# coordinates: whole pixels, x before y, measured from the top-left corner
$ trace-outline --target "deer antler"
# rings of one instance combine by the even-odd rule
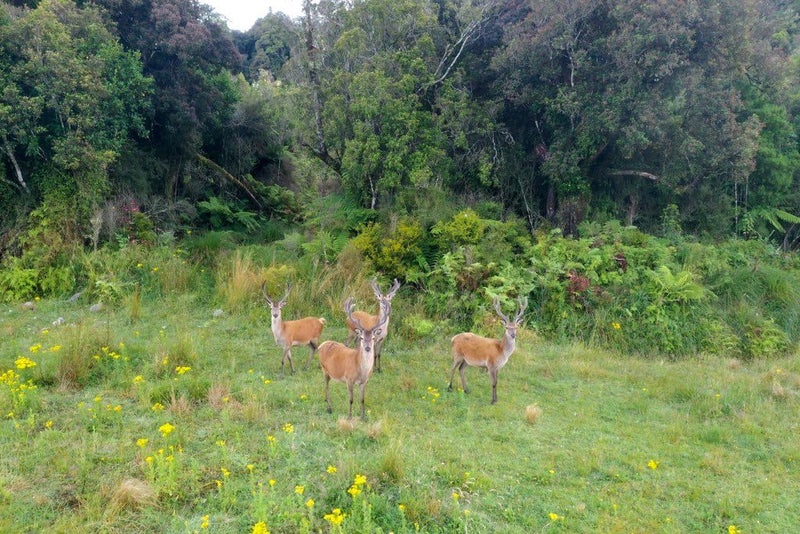
[[[518,297],[519,310],[515,318],[514,322],[518,324],[528,306],[528,301],[527,297]]]
[[[292,289],[292,284],[287,282],[286,291],[284,295],[279,302],[282,304],[284,304],[290,293],[291,287]]]
[[[500,307],[500,302],[499,298],[495,297],[493,299],[493,305],[495,310],[504,323],[509,323],[509,319],[508,316],[503,313]]]

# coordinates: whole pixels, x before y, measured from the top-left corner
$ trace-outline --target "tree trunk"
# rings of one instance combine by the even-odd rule
[[[21,170],[6,136],[4,134],[2,138],[5,150],[14,168],[15,174],[20,185],[25,192],[29,194],[30,191],[25,181]]]

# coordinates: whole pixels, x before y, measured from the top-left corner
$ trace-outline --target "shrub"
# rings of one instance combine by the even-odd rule
[[[354,245],[372,264],[375,269],[381,272],[388,278],[397,278],[401,280],[412,281],[419,280],[429,267],[422,253],[422,245],[424,233],[420,224],[415,219],[403,219],[398,222],[393,230],[387,230],[379,223],[369,224],[354,240]]]

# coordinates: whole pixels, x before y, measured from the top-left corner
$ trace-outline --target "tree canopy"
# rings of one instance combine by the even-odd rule
[[[306,0],[300,20],[269,13],[245,33],[230,31],[210,7],[195,0],[46,0],[0,3],[0,187],[5,251],[33,223],[29,216],[45,206],[68,218],[77,235],[85,234],[97,209],[132,199],[138,207],[163,206],[148,213],[162,229],[204,224],[199,212],[218,201],[261,218],[296,218],[303,212],[297,201],[339,191],[364,208],[412,216],[429,207],[425,200],[442,194],[469,204],[488,200],[525,219],[531,232],[543,224],[573,235],[585,220],[620,220],[649,231],[660,228],[667,210],[676,205],[678,222],[687,232],[710,236],[772,237],[789,248],[796,245],[800,196],[798,192],[797,4],[777,0],[643,1],[635,0],[467,1],[459,0]],[[158,217],[182,205],[183,218]]]

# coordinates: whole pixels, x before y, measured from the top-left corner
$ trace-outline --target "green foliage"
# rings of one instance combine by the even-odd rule
[[[396,278],[410,281],[419,280],[428,267],[422,253],[423,230],[419,223],[412,219],[403,219],[398,221],[393,229],[388,229],[379,223],[370,223],[354,240],[354,245],[372,264],[375,269],[383,274],[388,278]]]
[[[437,240],[437,244],[444,250],[448,250],[454,247],[478,244],[483,237],[486,230],[486,222],[478,216],[476,212],[470,209],[468,209],[456,214],[450,221],[441,221],[432,227],[431,233]]]
[[[214,231],[204,232],[197,235],[193,235],[186,240],[185,245],[186,249],[191,256],[210,264],[216,258],[218,254],[224,251],[233,249],[236,244],[236,236],[230,231],[224,231]]]
[[[37,295],[39,286],[39,270],[32,268],[24,268],[19,258],[12,257],[7,260],[0,271],[0,293],[4,301],[18,301],[30,299]]]
[[[20,194],[31,195],[60,229],[65,241],[80,240],[92,208],[108,190],[107,168],[117,157],[129,135],[145,134],[145,118],[151,86],[150,81],[143,75],[139,55],[124,49],[105,25],[98,10],[91,6],[78,7],[73,3],[60,0],[48,0],[22,13],[0,28],[0,54],[4,59],[0,83],[5,89],[0,98],[0,138],[3,142],[4,154],[19,164]]]
[[[211,196],[208,200],[198,202],[198,206],[201,216],[205,218],[213,230],[221,230],[224,228],[231,228],[235,230],[254,232],[258,227],[258,221],[255,213],[240,209],[239,207],[232,203],[227,202],[215,196]]]

